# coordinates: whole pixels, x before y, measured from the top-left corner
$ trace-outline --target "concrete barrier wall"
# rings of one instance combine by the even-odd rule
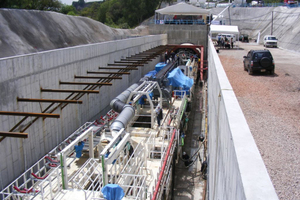
[[[44,52],[0,59],[0,111],[7,111],[30,112],[40,113],[51,104],[47,103],[17,102],[16,97],[29,98],[60,99],[64,99],[70,94],[64,93],[41,93],[40,88],[51,89],[82,89],[86,86],[70,85],[60,85],[58,81],[70,81],[95,82],[96,80],[91,81],[86,79],[74,79],[74,75],[87,75],[87,70],[96,71],[100,67],[121,59],[158,46],[167,44],[167,35],[148,36],[100,43],[67,48]],[[59,108],[52,113],[61,114],[59,119],[48,118],[44,119],[40,118],[28,128],[25,132],[29,133],[29,139],[9,138],[5,138],[0,144],[0,184],[1,190],[14,179],[48,152],[80,126],[87,121],[91,121],[100,117],[100,114],[105,114],[109,109],[109,102],[116,96],[132,84],[136,82],[145,74],[149,71],[154,69],[160,58],[157,58],[137,70],[132,70],[130,75],[123,75],[121,80],[116,80],[112,81],[113,86],[104,86],[100,88],[100,93],[85,95],[81,98],[84,104],[70,104],[63,108]],[[14,116],[8,116],[0,115],[0,131],[9,131],[24,117]],[[20,130],[33,121],[34,117],[29,117],[20,125],[16,131]]]
[[[208,127],[209,153],[208,157],[209,161],[208,190],[209,199],[214,200],[220,199],[225,200],[260,200],[276,200],[278,198],[265,166],[251,133],[245,118],[232,88],[228,80],[222,65],[211,41],[209,39],[208,52],[208,61],[209,65],[208,76]]]

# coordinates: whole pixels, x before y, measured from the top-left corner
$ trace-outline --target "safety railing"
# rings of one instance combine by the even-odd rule
[[[162,155],[160,167],[157,174],[157,178],[155,180],[156,185],[155,189],[153,188],[154,193],[152,194],[151,194],[150,198],[153,200],[157,199],[161,199],[164,189],[168,189],[166,187],[169,183],[166,181],[169,176],[171,176],[172,170],[170,170],[171,162],[172,164],[173,157],[177,142],[176,142],[179,130],[174,129],[173,131],[172,129],[172,137],[168,146],[168,148],[166,148]]]
[[[31,199],[37,196],[42,199],[54,199],[57,194],[61,191],[61,178],[60,174],[59,165],[55,165],[55,167],[51,167],[46,159],[44,157],[39,160],[36,164],[26,171],[0,192],[0,199]]]
[[[171,20],[156,20],[155,23],[158,24],[174,25],[204,25],[206,24],[204,20],[190,20],[178,19],[175,19]]]
[[[147,192],[146,179],[147,178],[145,170],[146,163],[145,162],[145,156],[146,152],[145,144],[144,140],[138,144],[135,149],[133,153],[124,167],[117,182],[123,189],[126,195],[126,198],[135,199],[145,199],[146,193]]]
[[[73,189],[79,189],[84,191],[86,200],[90,198],[91,194],[94,198],[96,194],[98,195],[102,187],[102,170],[98,160],[91,158],[81,167],[81,169],[80,170],[76,172],[72,178],[70,180],[70,184]],[[91,192],[86,192],[89,191]]]

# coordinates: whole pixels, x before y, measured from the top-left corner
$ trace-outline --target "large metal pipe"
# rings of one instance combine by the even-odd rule
[[[113,137],[116,137],[115,136],[122,128],[126,128],[127,125],[134,116],[135,112],[134,108],[130,105],[125,105],[122,111],[119,115],[114,121],[111,125],[110,128],[111,132]]]
[[[124,107],[126,102],[132,91],[138,87],[140,85],[136,83],[132,85],[120,94],[110,102],[110,105],[113,110],[119,113],[122,112],[123,108]]]
[[[130,105],[126,105],[126,101],[127,101],[132,91],[136,89],[136,88],[140,85],[136,83],[132,85],[120,94],[110,102],[110,105],[113,110],[121,114],[114,120],[115,121],[111,124],[110,129],[113,137],[115,137],[116,133],[123,128],[126,128],[127,125],[133,117],[135,113],[135,112],[134,108]]]

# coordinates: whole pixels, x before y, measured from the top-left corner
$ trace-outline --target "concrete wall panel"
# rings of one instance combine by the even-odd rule
[[[209,158],[209,172],[208,185],[209,199],[235,200],[241,200],[245,199],[250,200],[267,199],[274,200],[278,199],[276,193],[251,133],[245,118],[226,75],[222,65],[215,50],[213,43],[209,39],[208,54],[208,61],[209,65],[208,76],[208,110]]]
[[[85,86],[75,85],[60,85],[58,81],[78,81],[87,82],[92,80],[81,79],[74,79],[74,75],[87,75],[87,70],[96,71],[101,66],[107,66],[107,63],[112,63],[116,60],[144,51],[157,46],[167,44],[167,35],[156,35],[100,43],[54,50],[19,56],[0,59],[0,110],[5,111],[32,112],[40,113],[50,105],[49,103],[17,102],[16,97],[33,98],[66,99],[69,94],[65,93],[40,93],[40,87],[50,89],[83,89]],[[113,86],[104,86],[100,88],[100,93],[85,95],[81,98],[84,104],[70,104],[63,108],[56,109],[53,113],[60,114],[60,119],[47,118],[45,119],[40,118],[31,125],[25,132],[29,133],[29,139],[5,138],[0,145],[0,159],[1,165],[0,169],[1,189],[11,182],[25,170],[33,164],[79,127],[87,121],[91,121],[105,114],[109,109],[109,102],[115,97],[129,86],[137,81],[147,72],[154,69],[159,59],[158,58],[136,71],[132,70],[130,75],[124,75],[122,80],[112,80]],[[16,116],[8,116],[0,115],[0,131],[8,131],[24,117]],[[35,119],[34,117],[29,117],[14,131],[20,131]]]

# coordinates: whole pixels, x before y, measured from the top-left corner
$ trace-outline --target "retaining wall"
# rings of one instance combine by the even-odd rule
[[[74,80],[74,75],[86,75],[86,70],[97,71],[100,66],[105,67],[108,63],[112,63],[117,60],[158,46],[167,44],[167,35],[162,35],[148,36],[73,47],[19,56],[0,59],[0,111],[32,112],[39,113],[48,107],[50,103],[17,102],[16,97],[29,98],[60,99],[64,99],[70,94],[64,93],[41,93],[40,88],[51,89],[82,89],[86,86],[70,85],[60,85],[59,81],[79,82],[79,78]],[[84,95],[81,99],[84,104],[70,104],[63,108],[62,107],[52,112],[60,115],[60,119],[48,118],[44,119],[40,118],[28,128],[25,132],[30,134],[28,139],[11,138],[5,138],[0,144],[0,184],[1,190],[18,176],[25,170],[37,161],[80,126],[87,121],[91,121],[100,117],[100,114],[105,114],[109,109],[109,102],[115,97],[129,86],[137,81],[145,74],[149,71],[154,69],[156,63],[160,61],[160,57],[152,61],[137,70],[132,70],[130,75],[123,75],[121,80],[116,80],[112,81],[112,86],[102,86],[99,94],[94,94]],[[8,131],[24,117],[17,116],[8,116],[0,115],[0,131]],[[33,121],[34,117],[30,117],[17,128],[20,129]],[[80,79],[84,83],[90,80],[84,79]]]
[[[209,171],[208,180],[208,191],[209,199],[214,200],[220,199],[225,200],[276,200],[278,198],[260,154],[253,138],[247,123],[233,90],[230,84],[211,40],[209,40],[208,51],[208,61],[209,65],[208,76],[208,138],[209,141],[208,146]]]
[[[195,45],[201,45],[205,47],[204,55],[204,59],[206,60],[207,54],[206,48],[207,46],[209,26],[207,25],[170,25],[156,24],[152,24],[150,25],[149,26],[149,30],[150,34],[162,34],[166,33],[168,36],[168,44],[176,44],[191,43]]]

